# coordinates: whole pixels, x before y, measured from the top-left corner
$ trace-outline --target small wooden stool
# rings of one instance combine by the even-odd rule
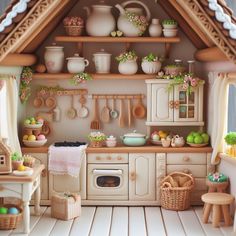
[[[213,182],[208,179],[206,180],[206,184],[209,188],[208,192],[210,193],[211,192],[225,192],[227,187],[228,187],[229,182],[228,180],[224,182]]]
[[[205,204],[203,215],[203,223],[208,223],[209,213],[210,215],[211,208],[213,208],[212,213],[212,219],[213,227],[219,227],[219,225],[221,217],[221,211],[223,212],[223,216],[225,224],[225,226],[229,226],[232,225],[232,219],[230,215],[229,209],[230,205],[234,200],[234,196],[231,195],[226,193],[207,193],[203,195],[202,195],[201,199]]]

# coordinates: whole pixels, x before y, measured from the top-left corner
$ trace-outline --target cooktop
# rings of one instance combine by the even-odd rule
[[[80,141],[72,142],[65,141],[63,142],[55,142],[54,145],[56,147],[78,147],[82,145],[86,145],[86,143],[84,142],[78,142]]]

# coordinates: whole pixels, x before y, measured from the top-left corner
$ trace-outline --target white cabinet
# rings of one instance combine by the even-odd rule
[[[129,200],[142,200],[146,201],[151,200],[155,200],[155,154],[153,153],[130,153],[129,156]]]
[[[203,118],[203,85],[193,89],[190,95],[180,85],[173,86],[175,88],[168,90],[169,80],[155,79],[157,80],[146,80],[147,88],[147,120],[146,125],[184,125],[190,125],[188,126],[197,125],[202,126],[204,125]]]
[[[81,199],[86,199],[86,159],[85,157],[81,165],[80,173],[78,177],[73,177],[69,175],[54,175],[50,173],[49,176],[49,197],[50,199],[52,195],[58,193],[62,193],[67,192],[80,194],[81,195]]]
[[[45,168],[42,172],[41,177],[41,200],[48,200],[48,167],[48,154],[46,153],[25,153],[32,156],[36,159],[35,165],[36,164],[42,164],[46,167]],[[32,199],[34,198],[33,196]]]

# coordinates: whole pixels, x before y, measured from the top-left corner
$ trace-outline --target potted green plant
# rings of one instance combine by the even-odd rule
[[[235,157],[236,155],[236,132],[230,132],[224,137],[225,141],[229,147],[227,150],[227,154],[230,156]]]
[[[137,71],[138,70],[137,59],[138,58],[135,52],[133,51],[129,51],[127,52],[121,53],[120,55],[116,57],[116,59],[119,63],[118,69],[121,74],[132,75],[130,74],[135,74]]]
[[[102,147],[104,142],[106,139],[106,135],[104,133],[97,131],[95,132],[91,132],[88,137],[88,138],[90,142],[90,146],[93,147],[97,148]]]
[[[177,30],[178,32],[177,28],[178,24],[175,20],[171,19],[167,19],[162,21],[162,25],[164,29],[163,28],[163,33],[165,37],[175,37],[177,34]]]
[[[159,58],[155,55],[153,53],[149,53],[148,55],[142,58],[142,61],[141,66],[144,73],[149,74],[155,74],[160,71],[161,67],[161,63]]]
[[[17,170],[19,166],[23,165],[23,164],[24,159],[23,158],[18,152],[14,152],[11,156],[12,164],[12,168],[13,170]]]

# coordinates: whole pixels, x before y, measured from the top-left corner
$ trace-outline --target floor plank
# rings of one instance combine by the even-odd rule
[[[129,236],[145,236],[147,235],[145,222],[145,218],[144,211],[143,207],[129,207]]]
[[[158,235],[161,236],[165,236],[166,234],[162,217],[160,208],[158,207],[145,207],[145,212],[146,220],[147,230],[148,236],[156,236],[158,231]]]
[[[37,224],[29,234],[30,236],[49,235],[53,228],[56,223],[57,220],[55,218],[51,218],[51,207],[49,207],[45,212]]]
[[[70,233],[71,227],[73,223],[74,219],[66,221],[61,220],[57,220],[57,221],[50,234],[50,236],[68,236]]]
[[[233,227],[234,226],[229,226],[227,227],[221,226],[220,229],[224,236],[233,236],[234,235],[235,236],[236,234],[235,232],[234,234]]]
[[[179,211],[178,214],[179,216],[185,231],[186,235],[197,236],[203,236],[205,235],[204,231],[203,231],[200,223],[197,216],[196,215],[193,209],[191,207],[191,209],[183,211]]]
[[[179,217],[177,212],[175,211],[168,210],[161,208],[162,213],[165,226],[166,232],[168,236],[185,236],[185,233],[183,228]]]
[[[110,236],[128,236],[128,207],[114,207],[113,209],[112,220],[110,234]]]
[[[82,207],[82,211],[81,216],[75,219],[72,226],[70,234],[70,236],[88,236],[92,225],[93,223],[94,216],[96,209],[96,207]]]
[[[41,207],[40,210],[40,216],[38,216],[34,215],[34,207],[30,207],[30,215],[31,213],[30,220],[30,231],[34,230],[33,229],[37,224],[40,219],[43,215],[47,209],[47,207]],[[28,235],[23,233],[23,221],[20,226],[16,229],[12,231],[11,236],[19,236]]]
[[[214,228],[211,223],[205,224],[202,222],[203,212],[203,211],[202,207],[195,207],[194,209],[197,216],[200,222],[202,228],[207,236],[211,236],[212,235],[217,236],[221,236],[223,235],[220,229],[218,228]]]
[[[91,229],[90,236],[109,236],[111,222],[112,214],[112,207],[97,207],[97,209],[95,213],[93,224]]]

